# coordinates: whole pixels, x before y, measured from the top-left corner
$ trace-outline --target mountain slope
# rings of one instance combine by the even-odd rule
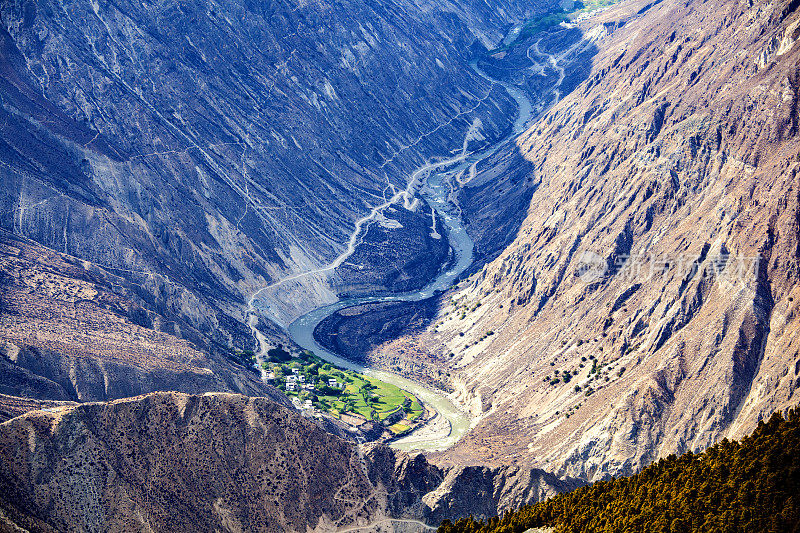
[[[427,332],[409,339],[450,372],[461,400],[483,419],[474,430],[441,460],[458,463],[524,461],[560,473],[592,479],[632,472],[669,453],[702,450],[725,436],[739,437],[776,409],[796,404],[799,370],[797,266],[800,220],[798,157],[799,20],[796,2],[626,2],[584,22],[584,35],[601,35],[592,74],[516,142],[525,165],[512,153],[500,159],[506,170],[481,169],[499,209],[525,187],[531,190],[527,217],[513,243],[494,261],[456,290]],[[519,185],[506,188],[510,175]]]
[[[41,400],[99,401],[134,396],[156,390],[174,390],[192,393],[215,391],[234,392],[270,397],[276,401],[289,403],[283,394],[261,381],[260,373],[232,357],[234,352],[211,342],[184,322],[170,320],[138,296],[139,287],[89,262],[58,253],[0,230],[0,389],[0,393]]]
[[[173,341],[189,340],[202,352],[254,349],[249,315],[260,315],[255,323],[270,342],[288,342],[278,325],[337,296],[413,289],[425,283],[449,257],[447,243],[430,235],[435,218],[409,182],[411,171],[428,160],[469,144],[472,149],[508,133],[516,107],[507,93],[468,68],[472,50],[496,44],[512,20],[549,7],[543,3],[463,1],[429,4],[406,0],[326,2],[268,1],[65,2],[14,0],[0,4],[0,229],[90,264],[124,284],[130,301],[160,317],[155,328],[170,336],[147,341],[175,348]],[[96,323],[84,352],[44,346],[46,339],[22,339],[24,312],[4,337],[17,349],[49,349],[42,364],[32,355],[24,365],[33,375],[3,366],[2,374],[21,382],[7,392],[16,396],[40,377],[61,383],[51,398],[100,400],[164,389],[248,392],[240,369],[203,363],[179,378],[123,371],[108,351],[111,345]],[[48,307],[47,295],[14,291],[14,306]],[[169,356],[177,368],[208,356],[179,350]],[[60,258],[43,267],[59,275]],[[122,353],[131,337],[114,340]],[[463,140],[468,130],[474,132],[471,144]],[[67,323],[47,326],[63,332]],[[199,376],[210,367],[216,377]]]
[[[473,468],[442,471],[428,464],[423,456],[407,457],[384,446],[362,447],[325,432],[315,421],[269,400],[221,393],[196,396],[174,393],[156,393],[136,398],[35,411],[0,424],[0,524],[36,530],[166,530],[333,531],[357,524],[373,531],[414,531],[422,529],[422,520],[437,523],[447,516],[464,516],[479,508],[483,517],[581,486],[579,482],[557,479],[538,470],[507,468],[496,470]],[[485,496],[476,508],[475,495]]]
[[[468,127],[479,123],[483,138],[493,139],[508,131],[515,106],[507,95],[467,68],[470,46],[495,43],[512,17],[547,7],[504,1],[490,7],[483,2],[442,3],[434,7],[404,0],[375,3],[356,0],[340,3],[278,1],[257,3],[236,0],[193,2],[39,2],[15,0],[0,6],[0,88],[2,95],[0,227],[52,248],[105,266],[136,282],[147,281],[148,291],[175,315],[191,321],[194,327],[225,342],[248,332],[243,319],[249,298],[260,288],[293,275],[322,270],[346,251],[357,220],[408,185],[410,171],[429,157],[460,147]],[[340,277],[332,268],[279,287],[295,296],[275,294],[276,317],[285,320],[301,311],[291,306],[329,300],[353,282],[346,271]],[[396,230],[413,242],[431,215],[421,206],[398,203],[414,221]],[[384,263],[361,258],[364,279],[374,271],[379,290]],[[419,251],[411,247],[401,261],[419,261]]]

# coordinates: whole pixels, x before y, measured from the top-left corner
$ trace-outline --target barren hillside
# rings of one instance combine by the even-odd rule
[[[409,457],[382,446],[363,448],[325,432],[315,421],[266,399],[227,394],[188,395],[176,393],[155,393],[146,396],[112,402],[55,407],[29,413],[0,425],[0,527],[20,526],[35,531],[69,530],[182,531],[217,530],[294,532],[299,531],[335,531],[358,525],[369,531],[422,531],[423,521],[435,524],[449,516],[486,516],[580,486],[580,482],[560,480],[539,470],[513,468],[460,468],[443,471],[428,464],[423,456]]]
[[[527,189],[531,198],[526,219],[512,244],[494,261],[461,285],[426,332],[399,341],[423,349],[450,373],[460,398],[482,422],[441,460],[457,462],[528,462],[559,473],[593,479],[630,472],[667,453],[703,449],[724,436],[739,437],[776,409],[795,404],[800,370],[798,331],[798,258],[800,254],[800,157],[798,153],[799,19],[796,2],[663,1],[655,3],[627,2],[583,23],[585,35],[603,33],[591,75],[518,140],[515,153],[496,158],[504,171],[482,168],[485,179],[464,198],[500,209]],[[493,237],[475,228],[479,242]]]
[[[231,359],[234,353],[226,347],[213,344],[185,323],[169,320],[138,297],[134,285],[89,262],[55,252],[0,230],[0,393],[43,400],[98,401],[134,396],[156,390],[174,390],[194,393],[212,391],[234,392],[268,396],[279,401],[288,402],[279,391],[263,383],[259,372]]]

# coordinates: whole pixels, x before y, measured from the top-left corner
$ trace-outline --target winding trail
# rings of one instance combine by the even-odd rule
[[[491,77],[479,68],[476,59],[469,66],[493,86],[501,85],[518,105],[518,115],[508,135],[487,148],[477,152],[468,152],[466,139],[457,155],[426,163],[412,173],[405,189],[397,192],[383,203],[372,208],[368,214],[355,221],[354,230],[343,253],[328,265],[315,270],[301,273],[282,279],[257,291],[249,301],[248,322],[259,344],[258,361],[263,361],[267,346],[265,337],[257,329],[257,312],[268,312],[268,306],[261,294],[282,284],[302,277],[334,270],[353,254],[363,238],[363,228],[389,206],[402,202],[407,207],[422,198],[432,207],[440,221],[439,233],[445,235],[454,253],[455,260],[420,290],[392,295],[350,298],[317,308],[293,321],[287,328],[288,334],[296,344],[333,364],[395,385],[417,396],[426,407],[437,412],[448,424],[442,424],[442,430],[423,435],[412,434],[392,442],[393,447],[402,450],[441,450],[452,446],[469,428],[471,419],[443,392],[432,389],[421,383],[390,372],[370,368],[352,362],[321,346],[314,337],[314,331],[318,324],[332,314],[344,308],[366,303],[400,301],[412,302],[426,299],[451,287],[456,280],[473,262],[473,243],[462,222],[460,211],[451,194],[452,183],[447,177],[472,168],[479,162],[495,153],[504,143],[523,132],[533,116],[533,104],[519,88]]]

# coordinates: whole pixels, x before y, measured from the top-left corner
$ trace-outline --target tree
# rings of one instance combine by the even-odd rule
[[[279,363],[283,363],[287,362],[291,360],[291,354],[285,350],[279,345],[279,347],[271,349],[267,351],[267,355],[270,361]]]

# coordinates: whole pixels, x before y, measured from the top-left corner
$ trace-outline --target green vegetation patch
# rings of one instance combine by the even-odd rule
[[[575,2],[574,8],[570,13],[574,15],[583,13],[587,13],[616,4],[620,0],[586,0],[583,2]]]
[[[338,416],[345,413],[357,415],[369,420],[384,420],[390,415],[402,409],[406,419],[416,421],[423,413],[423,407],[414,395],[396,386],[368,376],[336,367],[307,351],[298,357],[285,360],[283,353],[272,354],[275,350],[269,350],[270,362],[265,364],[265,370],[274,373],[274,385],[288,395],[303,400],[310,399],[316,409]],[[313,384],[313,390],[308,390],[304,385]],[[331,385],[331,380],[335,380],[335,384]]]
[[[411,428],[408,426],[401,423],[398,423],[394,424],[389,427],[390,431],[396,435],[401,435],[408,432]]]
[[[523,40],[531,37],[536,34],[554,27],[558,26],[563,22],[568,22],[570,19],[570,14],[562,9],[560,10],[536,17],[526,22],[519,34],[517,40]]]
[[[423,414],[424,410],[422,406],[419,401],[415,398],[413,398],[410,404],[404,407],[406,414],[406,418],[410,421],[416,421]]]
[[[540,33],[551,29],[558,26],[563,22],[569,22],[573,20],[581,14],[588,13],[607,7],[619,2],[619,0],[587,0],[585,1],[574,1],[571,8],[565,9],[561,7],[557,10],[534,17],[526,21],[516,38],[512,42],[489,51],[489,55],[505,51],[507,51],[515,45]]]

